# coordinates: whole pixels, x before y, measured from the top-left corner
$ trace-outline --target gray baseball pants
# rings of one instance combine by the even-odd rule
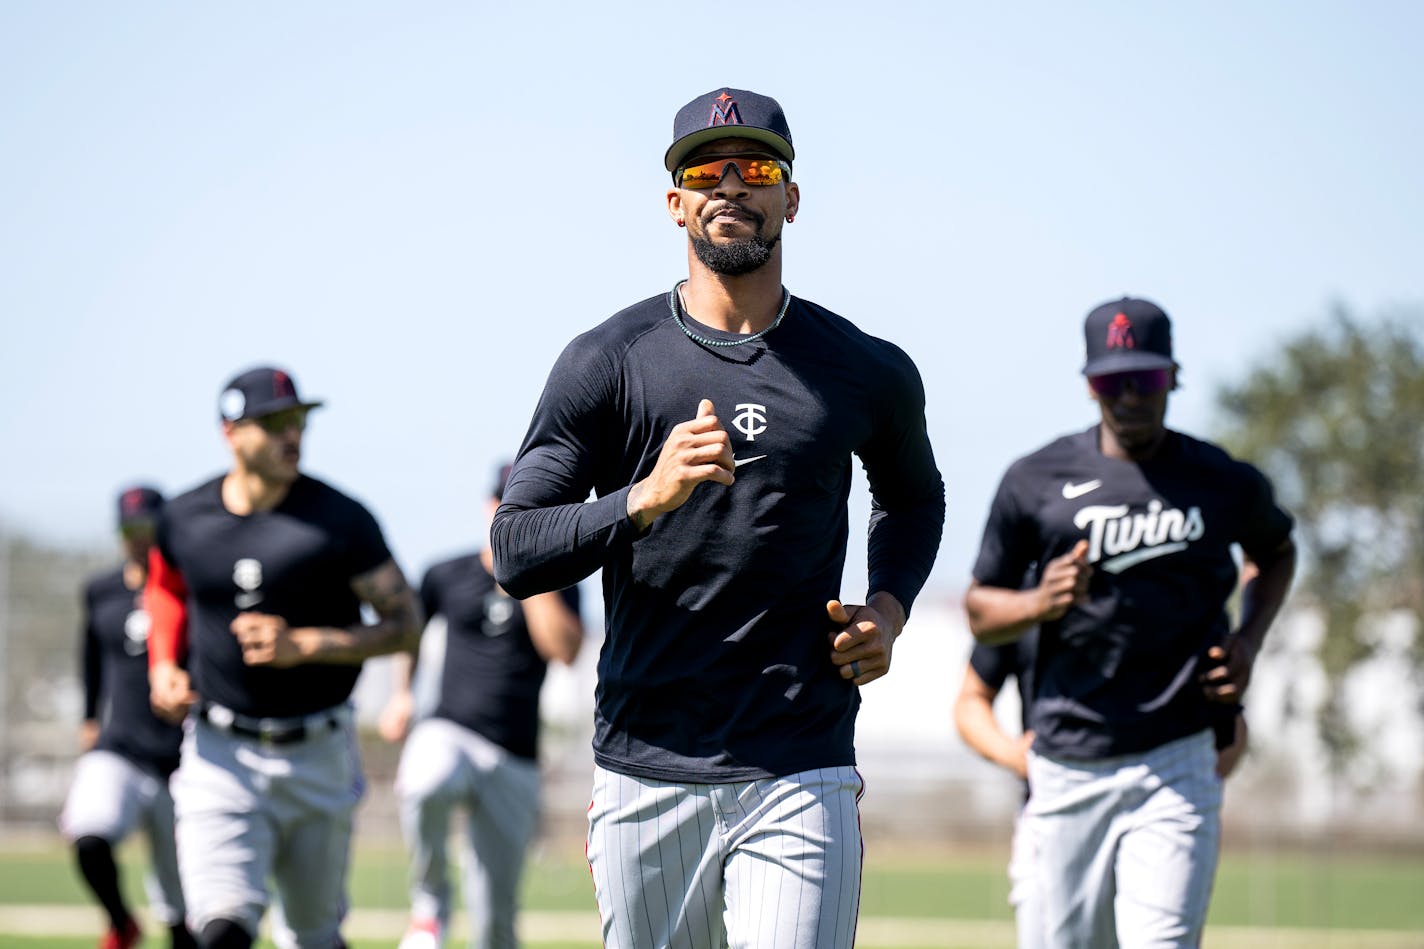
[[[1095,761],[1062,761],[1030,753],[1029,762],[1030,799],[1027,809],[1039,866],[1038,883],[1049,946],[1185,949],[1200,944],[1218,858],[1221,781],[1216,775],[1214,739],[1209,729],[1143,753]]]

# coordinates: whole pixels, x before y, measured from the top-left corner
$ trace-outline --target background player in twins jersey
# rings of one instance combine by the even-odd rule
[[[968,746],[989,761],[1006,769],[1023,780],[1025,804],[1029,800],[1028,754],[1035,736],[1027,719],[1032,706],[1034,666],[1038,637],[1037,628],[1028,629],[1015,641],[995,646],[974,644],[954,706],[954,720],[958,732]],[[1021,810],[1014,823],[1012,850],[1008,872],[1011,883],[1009,901],[1015,911],[1018,949],[1044,949],[1047,945],[1037,883],[1037,851]],[[1215,730],[1217,774],[1224,779],[1230,774],[1246,749],[1247,731],[1244,716],[1239,712],[1229,721],[1220,721]],[[1020,702],[1021,726],[1017,735],[1003,729],[992,708],[1010,677],[1014,679]]]
[[[140,942],[140,930],[123,899],[112,848],[141,824],[149,841],[152,868],[145,882],[151,915],[169,928],[173,949],[196,945],[184,922],[185,905],[180,883],[174,838],[174,812],[167,779],[177,766],[181,729],[156,717],[149,705],[148,664],[149,617],[141,593],[147,576],[147,561],[163,497],[151,487],[134,486],[119,493],[118,521],[125,557],[122,565],[92,578],[85,587],[82,642],[82,677],[84,688],[84,719],[81,729],[82,751],[60,820],[61,831],[72,841],[80,873],[109,918],[110,928],[99,944],[102,949],[128,949]]]
[[[1150,301],[1127,298],[1092,309],[1085,322],[1088,382],[1101,411],[1098,425],[1055,441],[1009,467],[992,505],[966,603],[971,628],[981,643],[1010,640],[1037,624],[1040,629],[1029,724],[1035,736],[1027,767],[1032,792],[1026,814],[1037,852],[1039,893],[1049,946],[1196,946],[1200,940],[1217,860],[1221,800],[1212,728],[1236,712],[1262,641],[1288,590],[1296,562],[1289,515],[1276,505],[1270,485],[1259,471],[1210,444],[1165,427],[1165,411],[1176,377],[1168,316]],[[1255,571],[1243,588],[1239,623],[1232,629],[1224,607],[1237,581],[1236,544]],[[1038,578],[1037,585],[1019,589],[1028,570]]]
[[[298,470],[307,412],[321,404],[302,401],[288,373],[261,366],[237,376],[220,394],[221,425],[233,458],[231,470],[168,502],[159,521],[146,595],[153,620],[150,650],[151,699],[156,711],[175,720],[194,712],[172,784],[177,813],[179,859],[190,919],[206,947],[250,947],[268,901],[268,878],[274,878],[281,898],[287,939],[303,948],[340,946],[352,816],[364,786],[354,740],[349,697],[365,658],[414,647],[419,635],[419,608],[373,517],[361,504]],[[372,626],[360,622],[363,602],[377,615]],[[187,669],[178,663],[188,643]]]
[[[560,589],[602,568],[608,621],[596,695],[595,778],[587,846],[606,945],[629,949],[654,946],[831,949],[851,946],[858,914],[861,854],[853,734],[860,688],[889,672],[893,644],[935,558],[944,515],[944,490],[928,440],[920,375],[904,352],[782,287],[782,232],[799,208],[790,133],[781,107],[770,97],[720,88],[689,102],[677,115],[665,165],[674,178],[666,197],[669,216],[687,230],[689,279],[620,313],[571,342],[550,375],[493,524],[496,578],[515,597]],[[873,496],[866,605],[842,605],[839,598],[848,534],[848,500],[854,456],[864,463]]]
[[[577,586],[516,601],[495,584],[488,547],[429,568],[419,589],[425,615],[446,621],[446,641],[438,701],[431,715],[415,725],[402,752],[396,779],[403,831],[411,858],[412,921],[399,949],[434,949],[442,944],[451,909],[447,851],[451,812],[459,807],[468,811],[468,846],[465,853],[465,906],[471,922],[471,949],[514,949],[517,896],[526,851],[537,828],[541,786],[538,762],[539,698],[548,662],[573,663],[584,638]],[[382,735],[392,741],[403,738],[412,713],[410,657],[397,656],[396,688],[380,721]],[[501,498],[510,468],[506,464],[498,470],[487,511],[491,516]]]

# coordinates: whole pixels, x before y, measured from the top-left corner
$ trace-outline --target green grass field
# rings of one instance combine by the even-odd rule
[[[1376,856],[1322,852],[1227,853],[1218,876],[1207,942],[1208,946],[1351,947],[1424,947],[1424,861],[1415,856]],[[1002,854],[993,849],[900,853],[874,841],[866,863],[859,944],[872,949],[907,949],[918,946],[962,946],[968,949],[1006,949],[1013,945]],[[66,855],[55,846],[6,847],[0,843],[0,947],[20,949],[87,949],[97,941],[98,923]],[[525,883],[526,936],[536,949],[598,949],[597,926],[590,879],[577,843],[556,848],[546,845],[532,860]],[[403,926],[405,901],[403,858],[396,848],[367,847],[359,851],[350,884],[355,911],[348,927],[353,949],[391,947]],[[133,845],[122,850],[126,889],[138,899],[142,849]],[[160,948],[167,940],[151,937],[146,945]],[[461,932],[456,930],[450,946],[459,946]]]

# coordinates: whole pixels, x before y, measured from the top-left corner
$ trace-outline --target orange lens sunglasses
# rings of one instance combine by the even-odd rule
[[[734,167],[745,185],[760,187],[781,184],[790,175],[790,167],[783,162],[759,156],[718,155],[709,158],[705,161],[680,167],[675,178],[679,187],[695,190],[706,190],[714,188],[719,184],[729,165]]]

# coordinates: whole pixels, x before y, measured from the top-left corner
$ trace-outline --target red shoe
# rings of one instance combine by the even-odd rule
[[[408,930],[399,945],[398,949],[440,949],[443,945],[443,936],[438,921],[427,919],[413,919]]]
[[[100,941],[97,949],[132,949],[139,944],[142,938],[142,934],[135,921],[131,918],[122,931],[110,929]]]

